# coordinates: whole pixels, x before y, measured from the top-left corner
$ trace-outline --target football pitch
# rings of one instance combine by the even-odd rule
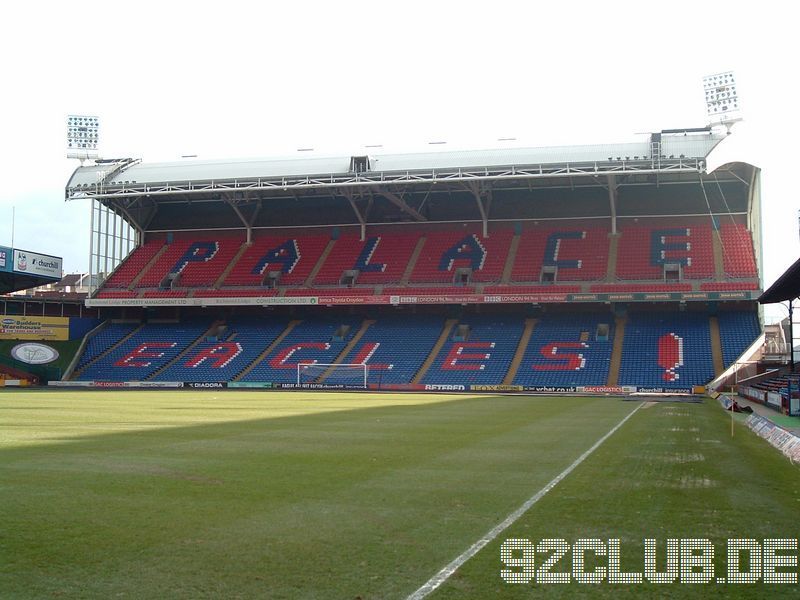
[[[613,398],[232,391],[0,391],[0,598],[264,598],[405,599],[429,585],[431,599],[636,596],[681,598],[800,597],[798,583],[766,584],[768,540],[800,538],[800,470],[737,421],[731,435],[731,418],[710,398],[699,404],[629,401]],[[673,583],[609,583],[613,571],[633,580],[645,570],[644,539],[655,540],[657,571]],[[741,567],[755,582],[739,585],[728,582],[727,540],[750,539]],[[777,552],[789,564],[776,571],[798,574],[798,548]],[[668,545],[681,545],[678,562],[666,560]],[[580,583],[581,573],[598,578],[598,584]],[[541,583],[565,578],[569,583]]]

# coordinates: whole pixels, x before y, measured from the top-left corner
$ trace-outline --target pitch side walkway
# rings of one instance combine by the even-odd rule
[[[800,417],[794,417],[785,415],[775,410],[764,405],[750,400],[737,395],[725,394],[735,400],[741,406],[748,406],[752,408],[754,413],[769,420],[776,425],[800,437]]]

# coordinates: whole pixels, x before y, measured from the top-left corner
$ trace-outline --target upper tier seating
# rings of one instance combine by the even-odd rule
[[[412,295],[456,295],[475,294],[475,289],[471,286],[410,286],[408,287],[387,287],[383,289],[383,295],[403,295],[407,296]]]
[[[426,239],[425,244],[418,258],[410,279],[411,283],[453,283],[459,268],[468,268],[472,270],[470,278],[472,282],[492,282],[500,280],[507,258],[513,232],[509,229],[503,229],[491,232],[488,238],[483,237],[477,228],[464,227],[460,230],[428,231],[424,234]]]
[[[363,242],[357,234],[344,234],[336,241],[332,250],[314,280],[314,285],[332,285],[339,284],[345,271],[358,270],[359,274],[357,280],[358,284],[392,283],[399,282],[421,234],[413,232],[404,233],[370,233]]]
[[[96,296],[98,298],[134,298],[138,296],[138,292],[124,289],[101,289]]]
[[[603,293],[691,291],[689,280],[701,280],[701,291],[729,291],[758,289],[757,272],[750,233],[743,224],[723,223],[719,235],[726,277],[748,278],[754,281],[712,281],[716,274],[711,226],[696,219],[677,219],[651,224],[633,224],[620,227],[614,276],[619,283],[601,283],[609,269],[609,228],[597,224],[555,227],[524,224],[510,271],[510,282],[521,284],[563,285],[567,282],[599,282],[570,289],[551,287],[549,293]],[[331,239],[329,231],[300,234],[289,230],[283,233],[256,233],[252,244],[244,249],[242,233],[182,233],[168,244],[161,238],[152,239],[132,252],[106,282],[96,297],[107,298],[191,296],[202,297],[276,295],[264,282],[270,272],[280,271],[277,287],[304,286]],[[322,289],[343,288],[344,271],[359,271],[355,287],[386,286],[395,294],[474,293],[474,286],[455,291],[456,287],[488,283],[484,293],[507,293],[496,288],[503,276],[514,235],[511,227],[496,229],[485,239],[475,225],[460,228],[423,226],[419,230],[399,228],[370,231],[362,242],[357,233],[347,232],[331,243],[331,249],[309,287]],[[399,286],[419,240],[425,240],[409,279],[411,289],[424,284],[439,284],[437,288],[400,291]],[[162,285],[178,290],[210,290],[229,267],[220,292],[153,294]],[[671,279],[679,274],[665,275],[665,265],[680,265],[680,283]],[[635,281],[666,281],[670,289],[641,284]],[[512,293],[548,293],[538,289],[517,287]],[[169,273],[180,273],[174,285],[166,281]],[[461,267],[472,271],[461,279],[456,273]],[[284,295],[318,295],[314,293],[290,291]],[[126,290],[141,273],[135,290]],[[154,256],[163,249],[159,258],[147,269]],[[352,295],[374,294],[359,290]],[[246,286],[248,291],[233,291]]]
[[[108,278],[104,283],[104,288],[127,288],[161,248],[164,244],[163,240],[152,240],[134,249],[131,253]]]
[[[590,291],[594,293],[643,293],[676,292],[689,292],[693,289],[690,283],[682,283],[670,281],[666,281],[655,284],[626,284],[622,283],[604,284],[594,284],[590,287]]]
[[[493,285],[484,287],[483,293],[488,295],[501,294],[566,294],[581,293],[581,285],[540,284],[538,285]]]
[[[333,297],[350,296],[369,296],[374,295],[374,289],[370,287],[359,287],[355,288],[291,288],[286,290],[285,296],[290,296],[294,297],[301,296],[329,296]]]
[[[607,313],[579,313],[575,314],[554,314],[541,318],[536,325],[513,383],[518,385],[539,386],[554,386],[603,385],[607,384],[614,334],[614,316]],[[607,340],[596,334],[600,324],[608,325]]]
[[[730,277],[757,277],[757,271],[754,254],[751,234],[744,225],[733,223],[726,223],[721,226],[720,233],[723,255],[723,262],[725,274]]]
[[[682,312],[677,310],[669,312],[653,312],[631,311],[626,326],[619,380],[621,385],[635,385],[647,387],[688,389],[695,385],[703,385],[715,377],[711,353],[709,318],[706,313]]]
[[[743,281],[735,281],[731,282],[705,282],[700,284],[700,289],[703,291],[715,292],[738,291],[756,290],[759,289],[759,285],[757,281],[751,281],[747,282]]]
[[[138,282],[136,287],[157,287],[170,274],[180,273],[178,287],[211,287],[243,243],[239,237],[210,236],[206,233],[203,237],[177,239],[168,245],[167,249],[150,268],[146,271]]]
[[[520,240],[511,275],[511,279],[516,282],[530,282],[541,281],[543,266],[557,268],[556,281],[585,281],[598,280],[605,277],[607,270],[609,248],[608,229],[601,227],[565,227],[560,229],[550,228],[534,228],[523,230]]]
[[[628,280],[645,279],[664,280],[664,264],[681,264],[683,279],[711,279],[715,273],[712,240],[712,231],[710,226],[701,224],[688,226],[626,226],[620,230],[616,268],[617,279]]]
[[[223,282],[223,286],[257,286],[262,284],[265,277],[272,271],[281,271],[279,285],[300,285],[304,283],[315,266],[329,241],[329,237],[324,235],[273,235],[257,236],[250,247],[243,253]]]
[[[271,289],[263,288],[251,289],[232,288],[216,289],[195,290],[193,296],[196,298],[202,298],[206,297],[210,298],[221,297],[264,297],[275,296],[279,293],[277,289]]]
[[[454,328],[449,339],[440,351],[434,363],[423,378],[422,383],[500,385],[512,361],[521,337],[524,323],[521,318],[510,315],[506,317],[478,315],[472,315],[462,319],[458,325],[469,325],[469,335],[467,340],[458,340],[458,327]]]

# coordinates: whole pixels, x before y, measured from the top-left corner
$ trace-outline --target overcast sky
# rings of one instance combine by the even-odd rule
[[[630,141],[637,133],[708,125],[701,77],[730,69],[736,73],[744,118],[721,149],[727,159],[748,161],[762,168],[765,286],[771,284],[800,254],[797,192],[790,161],[795,148],[793,114],[798,95],[796,22],[789,2],[464,2],[347,2],[153,2],[140,0],[136,3],[92,2],[4,2],[0,11],[3,124],[0,157],[4,185],[0,186],[0,244],[12,245],[11,207],[15,208],[14,246],[64,257],[65,273],[88,269],[88,205],[80,201],[64,203],[63,187],[78,162],[65,159],[66,114],[93,114],[101,117],[101,151],[104,156],[170,160],[193,153],[204,159],[295,154],[297,148],[354,153],[368,144],[407,149],[442,140],[475,148],[497,146],[497,138],[516,137],[517,143],[532,146]]]

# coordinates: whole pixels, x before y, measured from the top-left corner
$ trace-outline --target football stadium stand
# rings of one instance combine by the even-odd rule
[[[367,365],[368,385],[399,389],[513,389],[554,391],[588,387],[686,391],[719,377],[758,337],[761,327],[755,302],[761,288],[760,169],[734,161],[708,172],[708,156],[727,134],[704,129],[658,132],[631,144],[317,157],[231,162],[190,161],[152,165],[135,161],[78,167],[67,186],[67,198],[89,198],[132,226],[138,246],[126,256],[110,257],[115,266],[86,301],[107,323],[86,339],[79,359],[65,377],[82,382],[134,382],[276,387],[297,385],[299,362],[320,364],[306,385],[322,387],[336,383],[337,365]],[[94,229],[92,265],[101,263],[116,237]]]

